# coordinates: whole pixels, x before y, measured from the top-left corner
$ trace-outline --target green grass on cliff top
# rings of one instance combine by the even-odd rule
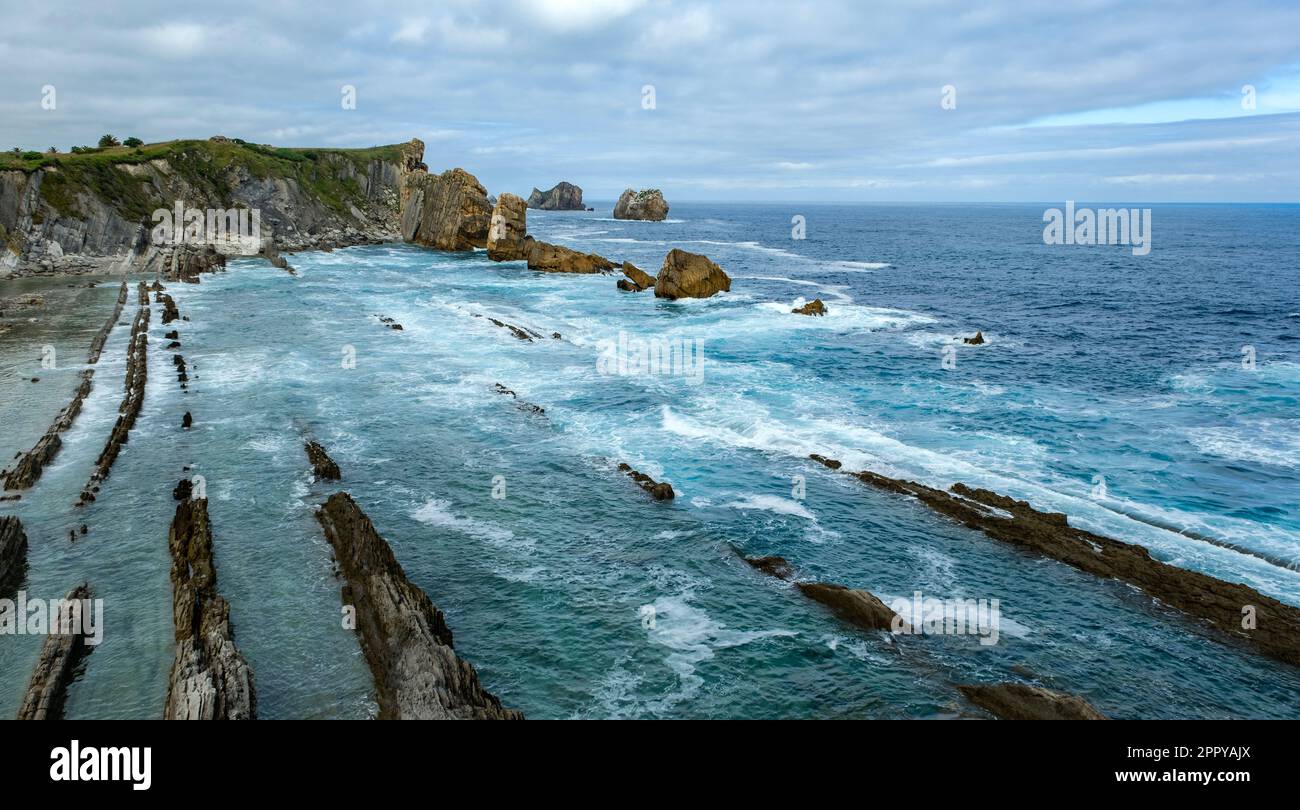
[[[342,180],[332,168],[342,161],[350,161],[361,175],[372,160],[398,161],[403,144],[356,149],[275,147],[232,140],[177,140],[132,147],[119,146],[78,153],[30,154],[0,153],[0,170],[19,170],[29,173],[46,168],[41,187],[41,197],[61,214],[78,215],[78,192],[86,191],[109,203],[127,219],[136,220],[146,216],[159,205],[149,187],[119,167],[162,159],[194,188],[209,192],[213,199],[228,198],[230,169],[242,168],[255,177],[292,178],[327,205],[343,213],[349,201],[365,196],[354,179]]]

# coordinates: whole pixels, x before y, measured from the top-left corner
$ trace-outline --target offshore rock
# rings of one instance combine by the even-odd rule
[[[824,583],[798,583],[797,587],[808,597],[828,607],[840,618],[863,629],[893,631],[896,627],[905,632],[908,626],[897,614],[874,595],[864,590],[847,588],[841,585]]]
[[[731,279],[720,267],[705,256],[674,248],[666,256],[654,285],[656,297],[674,299],[686,297],[707,298],[717,293],[730,290]]]
[[[6,598],[18,588],[25,574],[28,545],[28,541],[19,518],[15,516],[0,516],[0,598]]]
[[[82,633],[83,624],[82,615],[92,609],[92,592],[87,582],[70,590],[65,599],[66,609],[60,608],[57,627],[50,627],[35,666],[17,716],[17,720],[52,720],[61,718],[68,686],[73,681],[79,662],[95,648],[86,643],[86,638]]]
[[[657,482],[649,476],[635,470],[625,463],[619,463],[618,469],[626,474],[636,482],[641,488],[647,492],[657,501],[671,500],[675,498],[675,492],[670,484],[666,482]]]
[[[581,187],[562,181],[544,193],[535,187],[527,200],[527,208],[543,210],[553,210],[580,211],[585,210]]]
[[[803,305],[805,306],[795,308],[791,311],[795,314],[814,316],[823,316],[827,313],[827,309],[821,299],[816,299]]]
[[[620,219],[662,221],[667,217],[669,207],[659,189],[649,189],[638,191],[628,188],[621,194],[613,210],[613,218]]]
[[[310,462],[313,466],[316,480],[341,480],[341,471],[338,465],[318,442],[309,440],[305,444],[305,449]]]
[[[523,246],[529,269],[545,272],[587,274],[608,272],[616,267],[613,262],[596,254],[585,253],[565,247],[539,241],[530,236],[525,238]]]
[[[521,197],[507,193],[502,193],[496,202],[492,214],[487,243],[488,257],[495,261],[512,261],[528,258],[525,246],[526,232],[526,206]]]
[[[435,176],[419,170],[406,178],[409,199],[405,202],[401,220],[402,236],[405,241],[447,251],[464,251],[486,247],[493,210],[485,189],[473,175],[463,169],[455,168]]]

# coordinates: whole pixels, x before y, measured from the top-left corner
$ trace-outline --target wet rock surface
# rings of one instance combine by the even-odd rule
[[[615,268],[615,263],[597,254],[585,253],[573,249],[536,240],[531,236],[524,239],[524,249],[528,268],[542,272],[559,273],[589,274],[609,272]]]
[[[487,242],[487,251],[489,259],[496,261],[526,260],[528,252],[525,245],[526,237],[526,204],[519,196],[503,192],[497,200],[493,209]]]
[[[880,630],[891,631],[895,628],[904,629],[908,626],[897,614],[874,595],[862,589],[852,589],[834,583],[796,583],[796,585],[804,595],[826,606],[840,618],[864,630]]]
[[[1079,697],[1026,684],[1010,682],[997,684],[959,685],[959,690],[974,704],[1005,720],[1103,720],[1108,719],[1086,701]]]
[[[17,720],[48,720],[61,719],[68,687],[75,677],[80,663],[95,647],[86,643],[82,631],[81,612],[93,610],[90,601],[94,597],[88,583],[84,583],[72,589],[65,598],[68,611],[60,610],[57,627],[50,627],[35,666],[17,716]]]
[[[791,311],[795,314],[814,316],[823,316],[827,313],[827,309],[821,299],[815,299],[800,307],[796,307]]]
[[[784,558],[777,556],[763,556],[761,557],[745,557],[745,562],[760,572],[784,581],[791,581],[795,575],[795,571],[792,565]]]
[[[252,670],[236,646],[229,616],[229,605],[218,591],[212,543],[212,531],[206,499],[186,499],[179,502],[169,533],[168,542],[172,563],[173,615],[176,646],[164,711],[164,719],[253,719],[256,715],[256,701]]]
[[[378,534],[370,520],[347,493],[336,493],[318,510],[317,517],[330,544],[343,581],[342,602],[355,610],[356,630],[365,657],[374,677],[380,719],[523,719],[521,713],[503,707],[500,700],[482,687],[474,667],[454,652],[452,634],[441,611],[431,601],[427,594],[409,581],[386,541]]]

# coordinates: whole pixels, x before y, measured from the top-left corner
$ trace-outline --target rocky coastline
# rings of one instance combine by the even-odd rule
[[[67,627],[50,628],[36,663],[17,716],[17,720],[50,720],[61,719],[68,686],[73,680],[80,662],[94,649],[81,632],[81,624],[77,615],[66,613],[59,616],[60,622],[67,621]],[[84,610],[89,608],[93,595],[88,582],[72,588],[64,600],[71,610]]]

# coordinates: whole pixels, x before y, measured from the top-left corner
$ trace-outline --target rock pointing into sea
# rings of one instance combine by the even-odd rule
[[[402,211],[401,230],[404,241],[448,251],[463,251],[486,247],[493,210],[485,189],[473,175],[462,169],[456,168],[435,176],[418,170],[406,178],[408,197]]]
[[[706,298],[719,292],[730,291],[731,279],[718,265],[704,256],[674,248],[667,255],[654,285],[656,297],[674,299],[687,297]]]
[[[629,188],[622,193],[615,205],[612,216],[617,219],[661,221],[667,217],[669,207],[659,189],[649,189],[638,191]]]
[[[345,582],[342,591],[343,604],[355,610],[355,627],[365,658],[374,676],[380,719],[523,719],[519,712],[504,708],[499,699],[482,687],[474,667],[454,652],[452,634],[442,614],[425,592],[410,582],[387,543],[352,498],[347,493],[335,493],[316,514],[334,553],[339,571]]]
[[[498,199],[492,213],[487,243],[488,257],[495,261],[508,261],[526,259],[528,254],[525,248],[526,228],[526,205],[524,200],[516,195],[504,192]]]
[[[581,187],[563,181],[544,193],[535,187],[527,200],[527,208],[543,210],[585,210]]]

